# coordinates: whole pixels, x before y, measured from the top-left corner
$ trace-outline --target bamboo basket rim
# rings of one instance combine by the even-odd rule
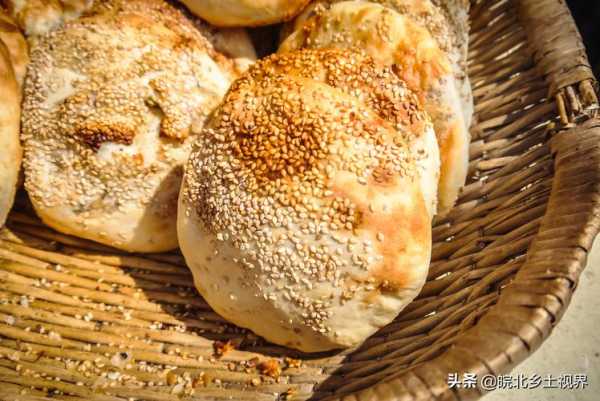
[[[338,401],[395,400],[468,400],[477,399],[486,393],[479,382],[474,389],[449,388],[447,381],[450,374],[475,373],[479,378],[486,374],[498,375],[509,372],[538,348],[564,314],[583,270],[594,240],[600,229],[600,159],[597,81],[591,69],[582,39],[568,7],[563,0],[516,0],[520,21],[527,32],[530,49],[540,74],[545,77],[550,98],[554,99],[559,125],[552,130],[551,151],[555,159],[555,168],[548,208],[542,220],[540,230],[527,252],[526,259],[510,289],[501,293],[497,303],[471,328],[463,332],[453,346],[443,354],[395,377],[352,395],[334,399]],[[585,170],[593,180],[584,189],[574,178]],[[578,216],[574,218],[574,209],[564,207],[571,196],[573,201],[583,206],[577,209]],[[545,276],[538,271],[540,265],[553,273]],[[472,6],[476,8],[486,2],[471,0]],[[526,298],[525,302],[514,301],[520,297]],[[576,155],[581,158],[576,162],[572,157]],[[534,291],[538,297],[528,297]],[[536,286],[541,289],[531,291]]]
[[[485,195],[504,192],[508,175],[491,176],[490,181],[470,181],[462,195],[465,207],[436,222],[436,236],[449,239],[465,227],[470,230],[459,249],[454,242],[442,243],[435,250],[438,256],[457,255],[461,263],[431,267],[438,278],[448,269],[463,269],[460,280],[469,275],[483,280],[468,294],[445,292],[458,286],[443,279],[426,287],[425,293],[440,297],[440,305],[462,299],[474,302],[466,319],[457,323],[458,307],[451,306],[438,316],[446,326],[436,332],[436,344],[404,365],[385,364],[386,341],[399,344],[392,352],[408,359],[413,337],[402,337],[399,333],[414,330],[414,322],[430,316],[426,299],[415,302],[401,322],[384,329],[380,338],[370,341],[370,347],[339,354],[339,358],[351,356],[352,369],[341,370],[340,379],[330,386],[346,385],[349,391],[338,394],[334,392],[319,399],[330,401],[376,401],[475,400],[487,392],[479,384],[474,388],[449,388],[448,374],[505,374],[536,350],[560,320],[574,292],[594,239],[600,230],[600,130],[598,84],[592,72],[580,34],[563,0],[470,0],[478,25],[491,22],[513,7],[516,20],[501,21],[474,38],[480,44],[493,39],[510,23],[518,23],[523,29],[517,33],[526,42],[528,59],[513,58],[505,62],[532,66],[519,76],[523,87],[509,88],[526,107],[528,99],[545,99],[519,117],[507,117],[496,125],[502,127],[487,138],[476,130],[472,152],[483,155],[488,138],[500,141],[540,120],[551,121],[541,128],[531,128],[545,143],[539,147],[526,139],[515,146],[521,160],[509,152],[498,156],[498,164],[481,164],[497,174],[533,166],[532,171],[520,176],[539,183],[542,194],[529,201],[527,190],[498,197],[497,202],[525,202],[519,210],[525,221],[508,212],[500,215],[516,234],[503,242],[500,229],[466,224],[454,229],[451,224],[458,214],[476,216],[487,213],[476,205],[482,187]],[[132,292],[118,298],[141,309],[132,316],[124,312],[125,326],[101,334],[107,337],[97,355],[105,363],[112,363],[106,355],[123,335],[136,344],[138,354],[145,356],[168,350],[164,365],[199,370],[206,364],[216,363],[211,359],[184,365],[178,350],[196,347],[208,352],[218,352],[216,345],[228,347],[217,330],[223,322],[200,300],[187,293],[179,295],[158,290],[161,278],[167,277],[175,287],[192,288],[179,254],[152,255],[143,260],[135,255],[126,255],[91,242],[76,240],[41,228],[38,220],[17,210],[10,215],[11,227],[0,234],[0,261],[9,260],[9,265],[0,267],[0,283],[14,280],[0,289],[0,298],[25,293],[42,268],[47,277],[68,280],[89,292],[66,291],[82,299],[90,292],[102,302],[102,291],[111,292],[110,285],[96,280],[98,262],[114,282],[131,286]],[[74,355],[88,351],[75,347],[76,341],[18,333],[0,323],[0,399],[5,389],[19,401],[70,400],[88,399],[90,393],[67,383],[52,383],[41,378],[14,378],[12,352],[20,352],[20,340],[45,341],[38,358],[52,359],[45,354],[53,345]],[[98,326],[94,319],[75,319],[79,304],[60,293],[45,294],[62,305],[55,312],[50,301],[34,312],[24,312],[32,322],[43,321],[47,327],[68,332],[68,327],[91,332],[77,335],[92,344]],[[134,296],[141,287],[161,301],[181,308],[186,303],[207,312],[208,320],[185,321],[200,330],[216,330],[211,337],[193,337],[184,332],[145,333],[145,321],[164,319],[165,324],[180,324],[182,320],[142,296]],[[303,357],[304,366],[296,366],[295,359],[286,360],[289,376],[284,383],[271,380],[265,385],[279,395],[252,400],[295,400],[283,389],[292,383],[313,392],[312,376],[325,375],[321,362],[330,356]],[[135,390],[121,389],[122,393],[143,399],[164,400],[179,399],[179,395],[150,388]],[[483,241],[494,241],[495,250],[484,255],[487,276],[479,276],[471,267],[482,259],[470,258]],[[258,347],[256,351],[232,354],[232,358],[244,359],[244,369],[250,357],[285,357],[280,348]],[[39,389],[51,385],[65,390],[55,398],[47,398],[42,392],[18,393],[29,386]],[[136,337],[139,331],[162,340],[170,336],[179,339],[163,347]],[[229,376],[255,379],[260,376],[253,369],[227,372]],[[490,96],[482,96],[481,108],[496,105],[502,111],[506,105]],[[509,43],[489,55],[480,55],[490,64],[500,52],[510,50]],[[192,399],[224,399],[209,389]],[[94,393],[95,401],[114,401],[126,398]],[[74,277],[69,278],[56,267],[76,265]],[[506,82],[478,89],[500,92],[508,88]],[[508,68],[501,59],[491,67],[479,66],[479,71]],[[97,312],[107,322],[118,320],[110,310]],[[358,387],[362,375],[375,375],[380,378]],[[8,308],[0,302],[0,317],[5,320],[12,317]],[[381,361],[382,368],[359,367],[366,360],[376,364]],[[241,390],[232,391],[230,399],[243,399]],[[19,363],[34,370],[36,360]],[[506,254],[523,254],[507,261]],[[47,361],[49,372],[58,367]],[[122,267],[131,268],[123,276]],[[500,117],[490,114],[494,123]],[[334,370],[344,366],[332,363]],[[36,286],[36,293],[47,291]],[[18,236],[11,230],[18,226]],[[511,285],[494,286],[497,282]]]

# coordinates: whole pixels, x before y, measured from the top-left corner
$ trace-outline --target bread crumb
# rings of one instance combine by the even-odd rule
[[[277,379],[281,374],[282,370],[280,365],[277,360],[272,359],[270,360],[264,361],[258,364],[257,368],[261,374]]]
[[[286,369],[289,368],[300,368],[302,365],[302,361],[300,360],[287,357],[284,359]]]
[[[204,387],[206,387],[208,383],[207,380],[206,376],[204,372],[200,372],[200,373],[192,382],[192,386],[193,388],[197,388],[201,386]]]
[[[281,399],[284,400],[291,400],[292,396],[296,394],[297,392],[297,390],[293,388],[288,388],[285,392],[281,394]]]
[[[172,386],[172,385],[176,384],[178,380],[178,376],[176,374],[171,371],[169,371],[166,376],[167,384]]]
[[[213,347],[215,356],[219,358],[223,356],[230,351],[234,350],[235,349],[234,345],[230,339],[226,342],[216,341],[213,343]]]

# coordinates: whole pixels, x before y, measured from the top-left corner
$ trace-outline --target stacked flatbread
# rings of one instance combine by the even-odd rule
[[[11,151],[0,153],[0,224],[8,213],[14,197],[20,162],[19,130],[24,149],[25,189],[38,216],[53,229],[132,252],[161,252],[181,247],[200,293],[218,314],[272,342],[310,352],[355,346],[387,324],[418,295],[427,277],[431,251],[432,218],[451,210],[467,177],[469,128],[474,106],[466,70],[468,0],[281,1],[275,0],[182,1],[181,5],[163,0],[9,0],[7,14],[0,17],[0,146]],[[257,62],[254,41],[267,35],[274,45],[281,39],[278,51]],[[243,27],[255,27],[284,22],[281,32],[268,27],[249,35]]]

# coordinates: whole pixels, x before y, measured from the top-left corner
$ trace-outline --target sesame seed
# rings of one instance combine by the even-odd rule
[[[360,51],[331,49],[270,56],[260,62],[235,83],[198,137],[188,162],[181,197],[185,213],[211,236],[211,252],[228,257],[234,248],[245,291],[265,302],[288,303],[294,306],[293,325],[323,335],[333,335],[329,322],[332,307],[349,294],[349,300],[356,295],[343,287],[349,273],[365,275],[371,261],[378,262],[378,249],[362,245],[369,240],[368,233],[359,234],[364,214],[369,207],[355,200],[341,188],[336,187],[336,179],[345,174],[367,186],[379,177],[412,176],[416,174],[415,162],[409,148],[409,133],[417,137],[423,133],[424,126],[413,122],[427,120],[416,96],[391,70],[380,66]],[[240,309],[240,302],[225,296],[229,309]]]
[[[217,51],[211,42],[216,40],[209,27],[198,21],[191,21],[172,5],[162,1],[116,1],[95,3],[93,11],[85,20],[76,20],[37,38],[31,49],[31,60],[24,89],[22,138],[24,145],[25,186],[35,207],[49,212],[54,207],[66,208],[80,218],[60,222],[82,236],[123,248],[136,233],[113,228],[120,225],[123,212],[143,207],[145,218],[152,217],[161,221],[170,221],[174,230],[178,191],[184,163],[195,139],[190,127],[200,125],[218,104],[238,72],[233,61]],[[126,31],[121,27],[134,14],[140,24],[128,24]],[[87,224],[90,219],[101,224]],[[165,192],[156,196],[158,188]],[[153,25],[158,29],[145,29]]]

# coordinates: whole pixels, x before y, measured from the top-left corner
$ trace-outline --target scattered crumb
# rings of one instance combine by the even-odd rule
[[[289,388],[285,392],[281,394],[281,400],[285,400],[284,401],[292,399],[290,398],[297,393],[297,390],[293,388]]]
[[[167,384],[169,385],[173,385],[177,383],[178,377],[173,371],[169,371],[166,376]]]
[[[223,356],[230,351],[234,350],[235,349],[234,345],[231,340],[230,340],[226,342],[216,341],[213,344],[214,352],[215,356],[219,358]]]
[[[201,387],[205,387],[209,384],[208,383],[206,379],[206,376],[204,372],[200,372],[200,374],[192,380],[192,387],[195,388]]]
[[[302,365],[302,361],[300,360],[295,359],[287,357],[284,360],[285,364],[285,368],[300,368]]]
[[[181,394],[184,390],[184,385],[180,383],[174,386],[171,391],[171,394],[177,395]]]
[[[265,361],[258,364],[257,368],[261,374],[277,379],[281,374],[282,369],[278,361],[273,359]]]
[[[119,372],[113,371],[107,374],[108,379],[113,380],[118,380],[120,377],[121,376]]]
[[[259,362],[259,358],[258,357],[254,357],[246,361],[246,366],[249,368],[253,368],[257,366]]]

